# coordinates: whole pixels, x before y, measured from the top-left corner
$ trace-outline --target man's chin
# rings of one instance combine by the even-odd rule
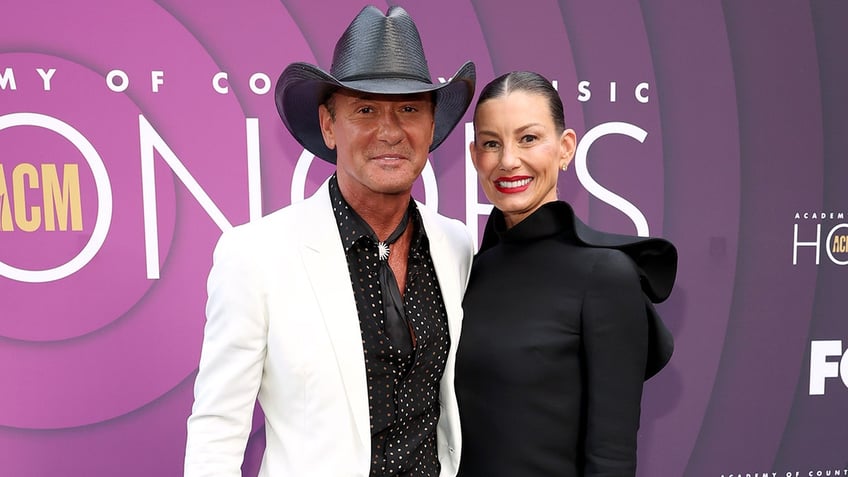
[[[384,171],[371,175],[371,181],[372,189],[386,194],[402,194],[410,192],[415,181],[420,175],[408,170]]]

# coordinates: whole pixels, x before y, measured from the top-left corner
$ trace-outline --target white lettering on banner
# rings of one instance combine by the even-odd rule
[[[250,76],[248,83],[250,90],[257,95],[265,95],[271,90],[272,82],[269,76],[264,73],[255,73]],[[212,86],[215,91],[220,94],[229,94],[228,77],[228,73],[224,72],[217,72],[212,78]]]
[[[212,85],[214,90],[220,94],[226,94],[229,92],[229,88],[226,84],[222,84],[222,81],[228,81],[228,74],[224,72],[219,72],[214,75],[212,79]]]
[[[293,172],[292,182],[290,190],[290,199],[291,203],[299,202],[305,198],[305,191],[306,179],[309,169],[314,159],[316,157],[304,148],[298,159]]]
[[[261,73],[256,73],[251,76],[249,80],[249,84],[251,91],[258,95],[262,95],[266,94],[270,91],[271,85],[271,81],[268,75]],[[259,83],[262,83],[262,86],[259,86]]]
[[[267,95],[274,86],[268,73],[254,72],[249,77],[247,86],[254,95]],[[124,70],[114,68],[105,75],[105,83],[112,92],[124,92],[129,88],[130,78]],[[224,95],[230,92],[228,73],[221,71],[213,75],[211,79],[211,86],[215,92]],[[17,90],[17,83],[14,68],[6,67],[0,74],[0,90]],[[639,103],[646,104],[650,102],[650,82],[639,82],[632,89],[633,98]],[[577,100],[581,102],[589,102],[593,96],[592,82],[585,80],[579,80],[576,86]],[[161,70],[150,70],[151,84],[150,91],[156,93],[164,83],[165,72]],[[51,79],[57,69],[53,68],[47,70],[39,68],[35,69],[41,77],[44,91],[51,91]],[[609,81],[606,85],[608,94],[606,99],[611,103],[617,103],[619,99],[618,91],[619,81]],[[440,83],[445,83],[453,79],[440,76],[435,79]],[[557,80],[551,80],[554,88],[558,90]]]
[[[739,473],[721,474],[721,477],[776,477],[778,472],[756,472],[754,473]],[[787,477],[791,477],[791,473],[787,473]]]
[[[820,220],[831,219],[842,220],[846,217],[844,212],[803,212],[805,213],[796,212],[794,217],[796,220],[805,219],[822,219]]]
[[[650,88],[649,83],[643,82],[637,85],[634,93],[637,100],[641,103],[645,104],[649,102],[649,97],[647,94]]]
[[[466,178],[465,182],[466,198],[466,215],[465,220],[466,226],[473,240],[472,241],[476,248],[479,244],[478,221],[479,216],[488,216],[491,212],[493,208],[493,204],[481,203],[478,202],[478,178],[471,159],[470,146],[474,139],[474,132],[473,123],[465,123],[465,150]]]
[[[578,98],[577,96],[578,101],[585,102],[589,101],[591,98],[590,81],[580,81],[577,88],[578,90]]]
[[[53,68],[46,71],[41,68],[37,68],[36,70],[41,77],[43,81],[43,91],[51,91],[51,80],[57,69]]]
[[[163,139],[143,115],[139,115],[140,152],[142,176],[142,194],[145,240],[145,252],[148,279],[159,279],[159,263],[158,218],[156,208],[156,189],[154,163],[154,151],[158,152],[160,156],[221,230],[232,228],[231,224]]]
[[[837,477],[848,476],[848,468],[832,468],[834,469],[818,470],[810,470],[803,473],[800,471],[788,471],[779,473],[774,471],[768,472],[745,472],[721,473],[719,477],[777,477],[778,475],[788,477],[799,477],[803,475],[811,477]]]
[[[833,254],[848,254],[848,233],[837,234],[840,230],[848,228],[848,223],[840,223],[831,228],[826,237],[824,244],[826,253],[831,262],[837,265],[848,265],[848,258],[841,260]],[[793,229],[793,265],[797,265],[799,247],[813,247],[815,250],[815,264],[820,265],[821,235],[821,224],[816,224],[816,231],[815,240],[810,242],[799,241],[799,224],[795,223]]]
[[[152,92],[157,93],[159,92],[159,86],[164,84],[164,71],[151,71],[151,86]]]
[[[245,118],[247,151],[248,185],[249,219],[252,221],[261,218],[262,214],[261,173],[259,128],[258,118]]]
[[[88,163],[94,178],[98,199],[98,208],[97,217],[89,240],[80,252],[66,263],[50,269],[40,270],[30,270],[14,267],[0,261],[0,276],[23,282],[40,283],[58,280],[68,276],[83,268],[95,255],[104,243],[111,224],[112,212],[112,192],[109,177],[103,161],[93,146],[81,133],[65,122],[47,115],[23,112],[0,115],[0,131],[17,126],[36,126],[52,131],[62,136],[78,149]]]
[[[0,130],[19,125],[39,126],[56,132],[69,140],[85,157],[93,174],[98,196],[98,210],[91,238],[80,254],[61,266],[46,270],[23,270],[0,262],[0,275],[23,282],[43,282],[57,280],[73,274],[90,261],[104,243],[112,218],[112,192],[105,165],[90,142],[70,125],[49,116],[33,113],[16,113],[0,116]],[[138,115],[146,274],[149,279],[160,278],[155,165],[156,152],[220,230],[233,227],[221,210],[144,115]],[[16,200],[12,208],[5,184],[5,174],[0,164],[0,222],[7,225],[2,231],[14,230],[10,211],[15,210],[15,221],[21,231],[34,231],[43,223],[45,230],[65,230],[70,215],[72,231],[81,228],[81,210],[76,200],[80,197],[77,165],[66,165],[64,170],[65,180],[60,186],[56,166],[42,164],[41,174],[44,203],[44,221],[33,218],[35,213],[41,214],[42,210],[31,207],[21,212],[26,205],[25,199]],[[623,134],[643,142],[648,133],[634,125],[614,122],[593,127],[578,145],[577,154],[578,178],[588,192],[624,213],[633,221],[640,236],[649,234],[647,221],[639,209],[629,202],[601,186],[589,174],[586,164],[589,147],[598,139],[609,134]],[[246,155],[249,220],[258,220],[262,215],[262,193],[259,122],[257,118],[245,118]],[[473,138],[473,123],[466,123],[464,128],[465,138],[465,177],[466,199],[465,222],[476,245],[479,241],[478,227],[479,217],[490,214],[493,205],[479,202],[477,176],[472,164],[468,147]],[[304,149],[296,163],[292,178],[291,203],[304,199],[308,171],[315,157]],[[436,210],[439,206],[439,190],[432,164],[428,160],[422,173],[426,204]],[[21,167],[13,176],[13,191],[38,188],[32,181],[37,181],[39,171],[33,167]],[[126,75],[119,70],[112,70],[107,81],[116,88],[125,88],[128,83]],[[154,74],[151,78],[155,81],[165,76]],[[54,73],[44,73],[49,78]],[[224,73],[219,80],[227,78]]]
[[[816,224],[816,239],[812,242],[800,242],[798,239],[798,223],[794,224],[793,247],[793,265],[797,265],[798,248],[803,246],[806,247],[815,247],[815,263],[817,266],[820,262],[820,250],[819,246],[821,234],[821,224]]]
[[[640,103],[645,104],[649,102],[650,98],[648,94],[650,87],[649,83],[645,82],[640,82],[634,87],[633,92],[634,98]],[[584,80],[577,83],[577,100],[581,102],[587,102],[592,98],[591,81]],[[609,95],[609,102],[613,103],[617,102],[617,82],[611,80],[608,87]]]
[[[120,70],[112,70],[106,74],[106,83],[109,89],[114,92],[123,92],[128,88],[129,84],[129,79],[126,73]],[[120,82],[116,84],[116,79],[120,80]]]
[[[636,225],[636,231],[639,236],[649,236],[649,228],[647,220],[642,212],[634,205],[625,199],[600,185],[589,173],[587,164],[588,152],[594,142],[604,136],[614,134],[620,134],[628,136],[642,143],[647,138],[647,131],[630,123],[622,122],[610,122],[600,124],[587,131],[578,143],[575,155],[575,168],[578,179],[587,191],[594,196],[624,213]]]
[[[17,87],[15,79],[14,71],[11,67],[7,67],[3,72],[0,72],[0,89],[5,90],[8,88],[11,90],[16,90]]]
[[[848,388],[848,349],[843,355],[842,340],[818,340],[816,341],[811,341],[809,395],[825,395],[825,381],[829,378],[835,378],[840,377],[844,385]],[[828,357],[838,357],[841,356],[839,363],[832,361],[828,361]]]
[[[17,90],[17,86],[15,78],[14,71],[11,67],[7,67],[3,72],[0,72],[0,89],[4,90],[8,89],[13,90]],[[36,68],[36,71],[41,78],[43,83],[43,91],[51,91],[51,80],[57,69],[53,68],[46,70],[42,68]]]
[[[840,468],[838,469],[814,470],[810,470],[807,475],[810,477],[832,477],[848,476],[848,468],[844,469]]]

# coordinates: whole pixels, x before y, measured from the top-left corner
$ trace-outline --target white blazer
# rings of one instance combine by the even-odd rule
[[[358,317],[345,256],[325,183],[312,197],[224,233],[217,244],[208,283],[207,319],[192,412],[189,418],[185,463],[185,477],[239,476],[257,396],[265,415],[266,446],[259,477],[319,477],[368,476],[370,463],[370,423],[365,364]],[[462,222],[437,215],[418,203],[447,312],[451,344],[440,391],[441,413],[436,437],[443,476],[455,476],[459,464],[461,440],[454,386],[454,367],[462,314],[461,304],[473,255],[472,241]]]

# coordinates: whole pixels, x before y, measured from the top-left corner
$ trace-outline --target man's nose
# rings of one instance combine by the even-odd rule
[[[401,127],[399,119],[394,111],[386,111],[380,114],[378,128],[378,134],[377,138],[390,144],[395,144],[401,142],[403,138],[403,131]]]

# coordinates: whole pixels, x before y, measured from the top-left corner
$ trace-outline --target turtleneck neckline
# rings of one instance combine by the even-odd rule
[[[507,228],[503,212],[498,209],[493,209],[491,216],[493,221],[494,231],[502,243],[514,243],[545,238],[573,230],[573,211],[567,203],[560,201],[552,201],[542,205],[520,222],[511,227]]]

